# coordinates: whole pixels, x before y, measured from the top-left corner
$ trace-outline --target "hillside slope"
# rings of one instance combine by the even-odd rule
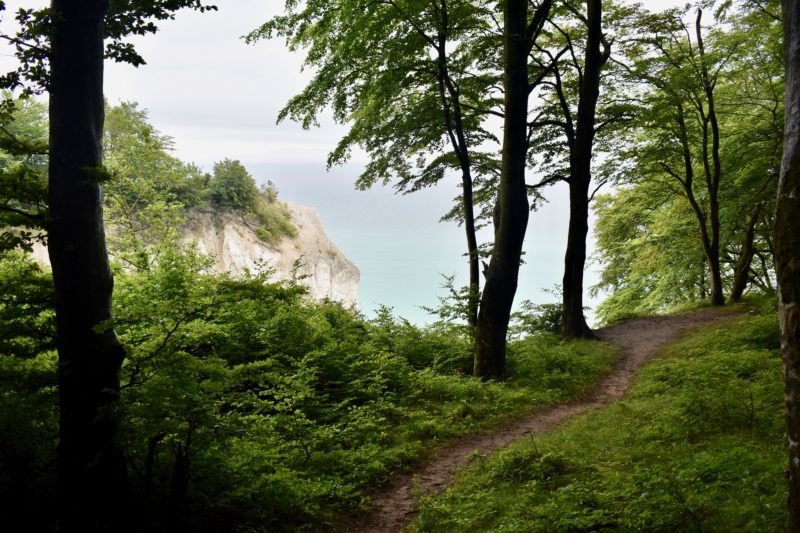
[[[273,279],[286,280],[295,276],[308,290],[311,297],[316,300],[330,299],[351,306],[357,303],[360,272],[356,265],[345,257],[326,235],[319,216],[314,208],[283,201],[289,208],[292,223],[298,231],[296,237],[285,237],[275,244],[269,243],[259,238],[255,228],[248,224],[243,215],[230,211],[194,210],[189,213],[187,223],[181,232],[181,240],[186,243],[195,242],[199,251],[214,258],[212,269],[215,273],[229,272],[235,276],[242,274],[245,269],[254,269],[264,266],[274,270]],[[34,257],[43,264],[50,265],[46,248],[37,242],[33,251]]]
[[[546,433],[520,440],[492,455],[482,455],[462,471],[451,487],[439,495],[422,499],[420,514],[411,531],[753,531],[785,531],[786,518],[785,449],[781,378],[782,369],[773,301],[746,314],[687,332],[655,350],[650,349],[659,341],[659,325],[679,316],[638,319],[604,330],[604,339],[611,333],[628,353],[639,338],[654,337],[647,350],[658,357],[643,368],[626,396],[602,408],[589,410]]]

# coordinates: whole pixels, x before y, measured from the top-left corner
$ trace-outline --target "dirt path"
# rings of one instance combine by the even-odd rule
[[[593,391],[583,400],[553,406],[518,420],[491,433],[469,436],[443,448],[436,456],[413,472],[399,476],[390,486],[373,495],[373,510],[349,524],[344,530],[350,533],[387,533],[404,531],[416,513],[414,494],[435,494],[445,489],[452,481],[458,469],[467,463],[470,455],[475,451],[484,454],[505,446],[515,439],[547,431],[574,415],[603,406],[623,396],[631,384],[638,369],[680,330],[717,321],[727,317],[738,315],[726,309],[707,309],[693,314],[636,319],[596,331],[600,339],[621,345],[624,354],[611,373],[600,381]]]

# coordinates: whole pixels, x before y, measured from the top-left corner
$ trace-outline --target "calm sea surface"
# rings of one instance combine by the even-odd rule
[[[315,164],[302,165],[254,165],[250,170],[259,180],[269,179],[276,184],[280,198],[315,207],[321,218],[328,236],[360,270],[359,308],[369,316],[380,305],[390,306],[400,315],[417,324],[429,322],[432,318],[420,307],[437,305],[437,297],[445,295],[442,276],[454,275],[459,286],[467,283],[466,240],[463,229],[456,224],[439,222],[440,216],[448,209],[459,190],[455,181],[443,183],[438,187],[408,195],[396,195],[390,186],[358,192],[353,186],[358,169],[339,168],[327,173]],[[566,187],[550,190],[551,202],[532,214],[526,238],[524,264],[521,269],[516,302],[527,299],[539,302],[553,301],[554,297],[542,291],[553,287],[561,281],[568,215]],[[591,264],[587,273],[587,287],[596,282],[597,276]],[[480,234],[481,241],[489,241],[492,235],[487,227]],[[594,306],[597,302],[589,301],[587,305]]]

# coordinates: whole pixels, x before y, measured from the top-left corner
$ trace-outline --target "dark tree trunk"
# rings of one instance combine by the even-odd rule
[[[570,175],[569,180],[570,202],[570,216],[563,282],[563,307],[561,323],[561,334],[567,338],[593,338],[594,335],[586,322],[583,311],[583,285],[586,254],[586,239],[588,231],[589,189],[592,177],[591,166],[595,126],[596,103],[599,97],[600,72],[608,57],[608,50],[602,53],[600,49],[602,34],[602,0],[588,0],[587,5],[587,42],[583,74],[580,87],[575,136],[570,155]]]
[[[588,231],[588,182],[586,188],[577,186],[570,182],[570,216],[563,282],[563,307],[561,321],[561,335],[566,338],[594,338],[593,334],[585,319],[583,311],[583,283],[586,253],[586,238]]]
[[[511,309],[517,286],[522,247],[529,214],[525,177],[527,146],[527,122],[528,90],[527,59],[530,41],[526,36],[526,26],[528,7],[528,0],[507,0],[504,4],[504,77],[505,99],[504,133],[500,182],[495,213],[495,234],[493,251],[486,274],[485,284],[480,304],[476,333],[474,368],[474,375],[484,378],[503,378],[505,374],[506,338]],[[534,18],[542,16],[543,9],[539,8]],[[549,4],[544,4],[549,12]]]
[[[148,440],[148,452],[146,458],[145,469],[142,493],[142,500],[145,510],[149,512],[151,495],[152,489],[153,471],[155,463],[156,453],[158,444],[166,437],[166,433],[160,433]]]
[[[778,188],[778,199],[775,229],[775,258],[780,300],[780,315],[784,369],[784,384],[789,457],[788,468],[789,498],[789,530],[794,533],[800,532],[800,3],[795,0],[783,0],[784,44],[786,71],[786,91],[784,149]]]
[[[711,289],[711,304],[716,305],[724,305],[724,295],[721,277],[720,256],[720,228],[718,194],[721,178],[720,137],[718,122],[716,115],[714,92],[715,83],[710,79],[702,34],[701,20],[702,16],[702,10],[698,10],[696,21],[696,31],[703,89],[707,101],[708,111],[703,124],[703,159],[709,202],[709,216],[711,228],[711,236],[706,256],[709,262]],[[709,164],[707,137],[709,124],[711,128],[711,161]]]
[[[734,272],[734,281],[731,293],[731,301],[736,302],[740,302],[748,283],[751,264],[755,254],[754,239],[755,241],[755,229],[762,212],[762,204],[758,204],[751,215],[746,231],[741,253],[737,261]]]
[[[175,451],[175,458],[172,482],[168,505],[168,515],[167,519],[169,526],[169,530],[174,531],[181,530],[184,523],[189,483],[189,459],[188,442],[185,448],[179,441]]]
[[[709,270],[709,276],[712,305],[723,305],[722,288],[719,257],[719,222],[718,217],[712,217],[712,225],[716,219],[716,231],[709,232],[706,213],[694,194],[694,172],[691,152],[683,105],[679,103],[676,106],[676,117],[684,167],[684,179],[680,178],[677,174],[673,174],[681,184],[697,220],[704,252]],[[718,208],[715,201],[710,208],[712,212]],[[711,176],[707,171],[706,176]]]
[[[467,166],[462,175],[463,199],[463,205],[465,221],[464,225],[466,234],[469,259],[469,267],[468,324],[473,335],[477,326],[478,310],[480,298],[480,277],[479,258],[473,207],[474,202],[473,195],[471,174],[468,172],[469,166]]]
[[[716,237],[712,241],[712,246],[711,253],[707,255],[709,263],[710,275],[710,290],[711,304],[717,306],[722,306],[725,302],[721,277],[721,271],[719,255],[719,222],[717,219],[716,224]]]
[[[63,508],[63,529],[70,531],[118,530],[126,522],[123,511],[127,502],[127,480],[124,458],[118,447],[118,414],[116,410],[119,386],[118,376],[124,353],[113,330],[102,325],[111,318],[112,277],[106,253],[100,182],[103,175],[101,166],[101,141],[104,116],[103,85],[103,21],[108,9],[108,0],[88,0],[82,1],[52,0],[54,24],[50,42],[50,136],[48,245],[54,280],[59,364],[60,436],[58,455]]]
[[[469,262],[469,290],[467,306],[467,321],[473,336],[476,327],[480,294],[480,266],[475,224],[472,170],[472,165],[463,122],[462,108],[459,93],[451,80],[446,49],[449,27],[449,19],[447,3],[443,0],[439,6],[440,24],[440,31],[437,37],[438,73],[438,87],[444,115],[446,129],[454,152],[457,157],[462,174],[462,207]]]

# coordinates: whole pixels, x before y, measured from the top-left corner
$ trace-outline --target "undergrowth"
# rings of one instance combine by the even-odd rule
[[[582,395],[613,365],[619,350],[599,342],[562,342],[553,336],[539,335],[509,344],[509,380],[487,383],[469,376],[470,343],[460,327],[439,323],[426,327],[413,326],[385,309],[372,320],[335,303],[311,303],[298,286],[269,283],[268,273],[252,273],[242,279],[204,274],[207,261],[188,252],[166,250],[152,268],[139,271],[117,269],[114,325],[128,352],[122,375],[121,413],[124,426],[123,439],[139,530],[177,529],[195,531],[290,531],[334,528],[348,513],[367,506],[366,490],[387,480],[391,473],[407,467],[447,439],[496,426],[527,411]],[[39,506],[54,498],[58,414],[55,384],[56,363],[49,275],[19,253],[0,259],[0,287],[8,297],[0,304],[0,316],[15,317],[1,324],[8,342],[0,343],[0,490],[3,514],[10,520],[24,517],[31,530],[52,530],[55,506]]]
[[[781,364],[774,302],[751,302],[751,315],[707,328],[677,341],[663,351],[663,356],[645,368],[629,394],[622,400],[576,419],[545,436],[523,440],[494,455],[477,458],[446,494],[424,500],[414,531],[783,531],[786,523],[785,453]]]

